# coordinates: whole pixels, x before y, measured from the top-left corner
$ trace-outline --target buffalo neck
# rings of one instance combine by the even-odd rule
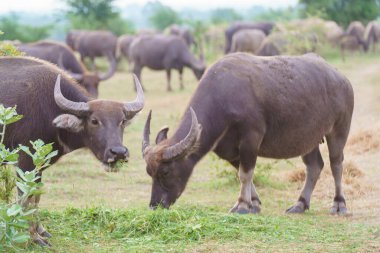
[[[191,116],[189,108],[192,107],[196,113],[199,124],[202,126],[202,131],[197,146],[187,157],[193,168],[198,161],[210,151],[224,131],[228,126],[224,112],[218,104],[214,102],[213,96],[209,95],[205,96],[205,87],[200,86],[190,103],[174,135],[171,139],[170,143],[177,143],[185,137],[189,131],[191,123]]]

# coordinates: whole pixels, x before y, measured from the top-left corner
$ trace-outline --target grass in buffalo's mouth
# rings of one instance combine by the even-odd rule
[[[350,223],[346,218],[328,216],[315,214],[271,216],[261,215],[241,215],[229,214],[198,207],[183,207],[166,210],[131,209],[127,210],[97,207],[84,209],[70,208],[59,212],[41,211],[42,222],[45,226],[54,236],[51,240],[54,251],[63,252],[136,252],[187,251],[208,242],[214,242],[218,244],[226,244],[233,242],[231,250],[239,248],[239,244],[244,245],[251,244],[252,250],[279,249],[301,249],[307,242],[309,250],[315,250],[332,251],[337,248],[350,252],[358,252],[370,237],[370,231],[368,227]],[[40,250],[35,246],[31,246],[32,250]]]

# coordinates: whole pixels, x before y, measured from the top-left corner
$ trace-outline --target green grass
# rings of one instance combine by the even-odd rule
[[[109,209],[101,207],[85,208],[87,209],[68,208],[63,211],[53,212],[44,210],[41,212],[42,220],[56,237],[51,240],[52,244],[59,243],[54,249],[58,252],[83,252],[90,248],[95,252],[174,252],[191,251],[200,244],[211,242],[221,245],[232,243],[237,245],[236,249],[249,243],[251,249],[257,251],[274,250],[281,244],[281,250],[320,252],[357,252],[363,249],[365,243],[373,237],[369,228],[361,225],[348,223],[344,217],[332,217],[311,213],[296,216],[288,215],[231,215],[217,210],[218,208],[188,206],[169,210],[160,210],[152,211],[145,209]],[[33,245],[30,250],[37,252],[44,252],[45,250]]]

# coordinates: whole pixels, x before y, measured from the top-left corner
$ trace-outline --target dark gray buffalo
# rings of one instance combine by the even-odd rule
[[[92,96],[97,97],[98,95],[98,88],[99,82],[109,79],[116,71],[116,63],[115,59],[112,59],[110,68],[108,72],[103,74],[100,74],[89,72],[83,64],[76,58],[74,53],[69,47],[62,43],[50,41],[42,41],[38,42],[29,44],[23,44],[18,46],[19,50],[26,53],[26,55],[31,56],[48,61],[55,64],[64,69],[86,89]]]
[[[235,33],[243,29],[255,29],[263,31],[267,36],[270,33],[273,28],[274,24],[269,22],[254,23],[250,22],[235,22],[225,30],[225,54],[230,53],[231,49],[232,42],[232,38]]]
[[[177,25],[171,25],[169,29],[170,34],[179,36],[185,40],[185,41],[189,48],[190,47],[194,44],[194,46],[197,46],[197,44],[192,33],[189,28],[185,27],[181,27]]]
[[[312,192],[324,165],[319,148],[320,141],[326,137],[332,173],[335,181],[335,196],[333,202],[332,213],[344,214],[347,210],[341,184],[342,172],[343,151],[349,132],[354,103],[353,91],[349,81],[321,58],[314,54],[292,57],[287,56],[259,57],[243,53],[236,53],[223,58],[211,67],[202,79],[179,126],[171,138],[167,138],[168,128],[163,128],[156,137],[156,145],[149,145],[149,136],[151,115],[149,115],[145,126],[143,142],[143,155],[147,165],[147,171],[153,180],[152,192],[150,206],[154,208],[161,204],[166,209],[180,197],[197,162],[210,151],[231,163],[238,171],[241,187],[239,199],[230,212],[247,213],[258,213],[260,209],[260,200],[252,181],[257,156],[279,159],[285,159],[301,156],[307,170],[305,184],[297,203],[286,211],[290,213],[301,213],[309,208]]]
[[[199,80],[203,74],[206,68],[203,59],[196,59],[191,53],[184,40],[175,35],[146,35],[136,38],[131,45],[129,54],[133,63],[133,71],[141,81],[141,71],[144,66],[146,66],[154,70],[166,70],[167,76],[167,90],[170,91],[172,90],[170,83],[171,73],[171,69],[177,69],[179,72],[181,89],[183,89],[183,80],[182,75],[184,66],[192,69],[197,79]]]
[[[27,57],[0,57],[0,103],[7,107],[17,105],[17,112],[25,117],[21,120],[7,127],[4,143],[6,147],[15,148],[20,144],[29,145],[29,141],[40,139],[47,143],[53,143],[54,149],[59,152],[53,163],[61,156],[78,148],[87,147],[104,164],[106,171],[111,171],[118,160],[128,160],[129,154],[128,150],[123,144],[123,132],[125,127],[144,106],[144,98],[143,91],[138,79],[134,77],[137,90],[137,97],[135,101],[123,103],[105,100],[91,100],[86,91],[81,87],[69,76],[63,71],[52,64],[35,58]],[[34,224],[31,228],[32,239],[42,245],[48,244],[46,237],[51,237],[40,224]],[[29,156],[20,153],[18,166],[25,171],[33,169],[33,163]],[[29,201],[38,206],[39,197]]]
[[[85,58],[90,58],[92,65],[92,70],[96,69],[95,63],[94,61],[96,57],[106,57],[110,62],[116,59],[116,55],[117,41],[118,39],[112,32],[99,30],[100,31],[76,31],[74,38],[74,50],[78,51],[81,57],[81,60],[83,63]],[[65,41],[70,41],[70,37],[74,36],[69,32]]]

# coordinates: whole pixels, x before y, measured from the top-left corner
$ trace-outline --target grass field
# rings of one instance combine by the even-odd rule
[[[151,139],[163,125],[169,125],[173,132],[193,92],[198,84],[190,70],[185,70],[185,90],[179,90],[177,73],[172,74],[173,92],[167,94],[165,73],[143,69],[142,81],[146,89],[146,107],[126,130],[124,142],[131,154],[130,162],[118,173],[106,173],[88,150],[82,149],[67,155],[44,173],[45,192],[40,203],[42,223],[53,236],[50,241],[54,246],[48,249],[30,245],[27,252],[380,252],[380,172],[378,162],[380,155],[380,54],[369,54],[348,58],[344,64],[336,58],[330,62],[349,78],[355,90],[355,109],[351,134],[345,153],[346,168],[344,180],[350,216],[336,217],[328,215],[334,192],[333,182],[328,162],[326,143],[321,148],[325,163],[325,168],[314,192],[310,211],[302,215],[286,215],[285,210],[295,202],[302,186],[303,166],[300,157],[283,162],[259,158],[255,179],[262,202],[262,213],[258,215],[232,215],[227,213],[238,197],[239,186],[233,168],[212,154],[207,155],[196,167],[187,188],[177,203],[169,210],[152,211],[148,209],[151,181],[145,170],[145,165],[141,153],[142,130],[149,110],[153,110]],[[124,70],[100,85],[100,97],[122,101],[134,99],[132,76]]]

